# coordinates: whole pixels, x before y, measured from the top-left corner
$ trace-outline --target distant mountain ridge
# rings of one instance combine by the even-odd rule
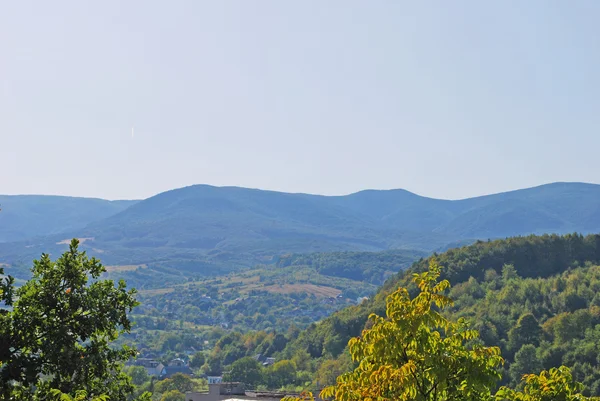
[[[541,233],[600,232],[600,185],[579,183],[555,183],[532,188],[461,200],[443,200],[423,197],[404,190],[367,190],[344,196],[327,196],[287,193],[235,187],[218,187],[198,185],[168,191],[130,205],[106,217],[89,222],[85,227],[62,230],[63,234],[31,239],[21,243],[0,245],[0,262],[12,262],[38,255],[40,251],[59,252],[66,246],[56,244],[70,236],[90,238],[83,246],[109,264],[153,264],[209,274],[238,267],[275,261],[279,255],[290,252],[373,251],[392,249],[413,249],[424,251],[443,249],[453,243],[463,243],[475,240]]]
[[[60,196],[38,195],[0,195],[0,206],[3,210],[0,214],[0,242],[17,241],[39,236],[55,234],[82,228],[91,222],[111,216],[138,202],[126,200],[110,201],[101,199]]]

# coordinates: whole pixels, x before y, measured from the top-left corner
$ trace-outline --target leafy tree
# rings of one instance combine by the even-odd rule
[[[599,400],[600,398],[594,397],[586,397],[581,394],[582,384],[573,380],[570,370],[565,366],[558,368],[553,368],[548,371],[542,371],[539,375],[529,374],[523,376],[524,388],[522,392],[505,387],[501,387],[498,391],[495,396],[496,401],[572,401]]]
[[[174,375],[157,383],[155,386],[155,391],[159,393],[165,393],[169,391],[175,390],[181,393],[191,392],[196,390],[197,384],[188,376],[181,373],[175,373]]]
[[[530,312],[521,316],[518,321],[516,326],[511,329],[508,334],[509,343],[508,344],[510,350],[514,350],[513,352],[520,349],[524,344],[532,344],[538,347],[542,333],[542,330],[536,318]]]
[[[225,376],[225,381],[241,382],[254,387],[261,383],[263,379],[262,368],[261,364],[258,361],[251,357],[244,357],[233,363],[230,370]]]
[[[19,391],[25,399],[34,393],[47,394],[53,389],[76,398],[84,393],[91,399],[106,395],[113,401],[125,400],[134,390],[129,378],[122,370],[122,363],[135,355],[135,350],[125,346],[118,348],[108,346],[123,332],[130,332],[131,325],[127,315],[137,303],[134,290],[127,290],[124,281],[120,281],[116,287],[112,280],[99,280],[100,275],[106,271],[100,262],[94,258],[89,259],[85,253],[78,250],[78,241],[74,238],[68,250],[54,262],[44,253],[39,261],[34,261],[31,280],[15,292],[17,300],[12,311],[3,313],[3,337],[8,338],[9,350],[3,347],[0,358],[0,392],[6,400]],[[11,292],[4,288],[3,295]]]
[[[323,363],[319,368],[316,373],[316,377],[317,387],[320,388],[323,386],[330,386],[335,384],[338,376],[351,370],[352,368],[352,362],[348,353],[343,353],[341,357],[334,360],[328,360]]]
[[[197,352],[191,357],[190,362],[190,367],[195,368],[199,368],[203,366],[206,360],[205,356],[203,352]]]
[[[349,346],[352,358],[360,364],[354,371],[340,376],[335,385],[322,390],[322,396],[340,399],[415,400],[478,400],[486,399],[499,376],[496,368],[503,362],[498,347],[484,347],[473,341],[479,333],[469,328],[464,320],[453,323],[439,313],[453,302],[442,293],[450,286],[448,281],[438,281],[440,274],[440,266],[432,258],[428,272],[413,275],[420,292],[412,300],[406,288],[400,288],[389,296],[386,303],[387,319],[374,314],[370,316],[371,328],[364,330],[362,336],[351,340]]]
[[[265,376],[265,380],[267,384],[270,388],[280,388],[286,385],[295,383],[296,377],[296,367],[292,361],[288,360],[283,360],[277,362],[266,369]]]
[[[10,321],[11,317],[6,309],[0,309],[0,366],[2,366],[12,353],[11,349],[12,345],[11,344]],[[4,273],[3,267],[0,267],[0,305],[11,306],[13,302],[13,288],[14,280],[11,276],[1,277]],[[0,385],[0,390],[2,390],[2,385]]]
[[[538,358],[535,346],[531,344],[525,344],[515,355],[515,361],[510,366],[509,373],[517,383],[524,374],[531,374],[540,371],[542,367],[542,365]]]
[[[505,264],[502,268],[502,278],[504,282],[507,282],[511,280],[518,279],[519,277],[517,271],[513,265],[511,264]]]
[[[208,375],[218,375],[220,374],[222,369],[221,360],[219,355],[211,354],[207,359],[206,363],[203,365],[202,370]]]
[[[165,393],[164,393],[160,399],[160,401],[185,401],[185,394],[182,393],[176,390],[170,390]]]
[[[150,377],[147,371],[144,367],[140,366],[131,366],[127,371],[127,372],[131,378],[133,383],[137,386],[139,386],[145,383],[150,380]]]

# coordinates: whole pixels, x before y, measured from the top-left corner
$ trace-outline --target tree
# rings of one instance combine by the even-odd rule
[[[401,400],[482,400],[490,397],[490,391],[499,377],[497,367],[503,362],[498,347],[484,347],[473,341],[479,333],[470,329],[465,321],[451,322],[442,315],[441,311],[453,302],[442,293],[450,286],[448,281],[438,281],[441,267],[432,259],[428,271],[414,275],[413,279],[420,291],[412,300],[407,289],[402,287],[387,297],[386,304],[387,319],[373,314],[369,318],[372,326],[362,332],[362,336],[349,341],[349,347],[353,360],[360,364],[353,372],[340,375],[336,384],[323,390],[322,397],[350,400],[354,399]]]
[[[118,348],[108,346],[123,332],[130,332],[131,325],[127,315],[137,303],[134,296],[136,290],[127,290],[124,281],[120,281],[116,287],[112,280],[99,280],[100,275],[106,270],[97,259],[87,257],[85,253],[78,250],[78,241],[74,238],[68,250],[54,262],[45,254],[33,263],[32,278],[15,292],[16,300],[12,311],[2,313],[2,335],[8,342],[2,342],[0,354],[0,393],[5,400],[18,393],[21,398],[32,398],[34,391],[38,394],[48,394],[52,391],[76,398],[84,393],[89,400],[104,395],[113,400],[125,400],[134,390],[129,378],[122,370],[122,363],[135,355],[135,350],[125,346]],[[3,287],[1,294],[5,296],[13,290]],[[10,348],[3,346],[8,343]]]
[[[534,346],[538,346],[542,335],[542,330],[536,318],[530,313],[526,313],[519,318],[517,325],[510,330],[508,334],[508,348],[514,352],[520,349],[524,344],[533,344]]]
[[[131,366],[128,370],[127,372],[132,379],[133,385],[134,383],[137,387],[145,383],[150,380],[150,377],[147,371],[144,367],[140,366]]]
[[[204,353],[202,352],[197,352],[191,357],[190,362],[190,367],[197,369],[202,367],[204,364],[206,359]]]
[[[176,390],[170,390],[166,392],[165,392],[160,399],[160,401],[185,401],[185,394],[182,393]]]
[[[244,357],[233,363],[230,370],[225,376],[225,381],[241,382],[253,387],[258,385],[263,381],[262,366],[258,361],[251,357]]]
[[[345,353],[335,360],[326,360],[319,368],[316,373],[316,379],[317,388],[322,388],[322,386],[330,386],[335,384],[338,376],[352,369],[352,363],[349,354]]]
[[[511,280],[517,279],[520,277],[519,276],[516,269],[515,269],[514,265],[510,264],[504,264],[502,268],[502,278],[505,283]]]
[[[222,369],[221,361],[220,356],[213,353],[207,358],[206,362],[203,366],[202,369],[206,375],[218,375],[221,373]]]
[[[296,380],[296,367],[292,361],[288,360],[281,360],[272,365],[268,367],[265,373],[265,380],[270,388],[280,388],[284,386],[289,384],[293,384]]]
[[[509,371],[511,376],[515,382],[518,382],[524,374],[529,374],[541,371],[542,365],[537,355],[535,346],[531,344],[525,344],[515,355],[515,360],[510,366]]]
[[[188,392],[195,391],[198,385],[188,376],[181,373],[175,373],[174,375],[157,383],[155,387],[156,392],[161,393],[165,393],[172,390],[176,390],[179,392],[184,393]]]
[[[586,397],[581,394],[582,384],[573,380],[570,370],[563,366],[559,368],[553,368],[548,371],[542,371],[539,375],[529,374],[523,376],[524,388],[522,392],[516,391],[506,387],[501,387],[498,391],[495,396],[496,401],[571,401],[600,400],[598,397]]]

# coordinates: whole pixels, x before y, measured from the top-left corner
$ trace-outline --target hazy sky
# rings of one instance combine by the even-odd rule
[[[600,2],[596,1],[256,1],[195,1],[7,1],[0,4],[0,194],[37,193],[118,198],[138,198],[190,184],[234,185],[294,192],[341,194],[368,188],[404,188],[430,197],[459,198],[558,181],[600,182]]]

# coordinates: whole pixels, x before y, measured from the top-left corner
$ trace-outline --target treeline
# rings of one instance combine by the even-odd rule
[[[301,254],[292,254],[281,256],[277,263],[277,267],[300,266],[309,266],[315,268],[318,273],[330,276],[347,278],[352,280],[363,281],[380,285],[391,275],[407,268],[416,260],[424,256],[424,252],[413,250],[392,250],[380,252],[336,252]]]
[[[552,357],[540,354],[542,367],[563,363],[574,368],[574,375],[589,385],[589,390],[597,394],[597,361],[600,350],[590,347],[596,328],[594,295],[597,290],[594,276],[597,270],[591,267],[600,261],[600,235],[587,235],[570,234],[565,236],[551,235],[520,237],[477,243],[434,256],[442,267],[442,277],[449,279],[454,286],[453,293],[457,298],[453,314],[468,314],[475,320],[485,320],[485,326],[478,327],[486,344],[500,345],[506,353],[508,363],[504,368],[509,369],[518,361],[522,361],[527,353],[515,359],[522,346],[530,344],[535,347],[536,356],[540,349],[552,351]],[[417,291],[411,281],[413,273],[426,271],[430,259],[417,261],[408,271],[399,273],[389,279],[374,298],[365,303],[340,310],[317,324],[313,324],[288,343],[281,355],[287,358],[299,350],[307,350],[311,357],[317,360],[314,373],[323,365],[333,363],[341,356],[345,358],[345,349],[350,338],[360,335],[371,312],[385,316],[385,297],[400,286],[407,287],[412,295]],[[509,343],[508,333],[519,324],[519,319],[530,312],[541,327],[545,327],[536,342],[524,344]],[[549,283],[564,273],[563,282],[575,274],[579,281],[577,286],[554,287]],[[563,336],[556,337],[555,324],[568,327],[578,334],[567,342]],[[588,356],[577,365],[576,350],[587,343]],[[522,368],[512,367],[513,374],[503,375],[504,380],[512,380]],[[537,291],[531,290],[534,277],[539,278]],[[514,295],[495,298],[496,294],[508,292]],[[504,280],[507,274],[514,277],[510,280]],[[522,291],[521,297],[514,296],[518,291]],[[532,353],[529,346],[524,352]],[[472,293],[468,292],[474,288],[479,288]],[[467,296],[459,292],[466,291]]]
[[[238,332],[231,332],[220,338],[207,356],[199,372],[208,375],[219,375],[224,374],[224,381],[239,381],[254,389],[283,389],[297,391],[331,383],[340,374],[351,368],[353,364],[348,355],[320,366],[318,360],[314,358],[305,350],[297,349],[289,355],[283,352],[291,341],[296,340],[300,331],[297,327],[292,325],[285,333],[267,332],[261,331],[242,334]]]
[[[581,236],[575,233],[563,236],[551,235],[519,237],[485,242],[479,241],[472,245],[433,255],[442,267],[442,277],[449,279],[452,284],[456,285],[473,277],[479,280],[483,279],[486,271],[491,269],[500,275],[505,264],[513,265],[520,277],[548,277],[566,270],[569,266],[582,265],[587,261],[595,263],[600,262],[600,235]],[[350,338],[359,335],[369,314],[373,312],[380,314],[385,314],[385,297],[400,286],[412,287],[411,278],[412,273],[425,271],[431,258],[426,258],[414,263],[407,271],[400,272],[389,278],[378,293],[368,302],[341,310],[317,324],[311,325],[306,331],[302,332],[293,347],[309,349],[314,358],[329,354],[336,357]],[[344,344],[340,347],[324,347],[333,343]]]
[[[491,269],[487,271],[482,280],[472,278],[451,288],[450,297],[456,301],[449,314],[452,318],[467,317],[480,332],[482,341],[487,345],[499,346],[507,362],[504,366],[503,383],[513,387],[519,383],[522,375],[564,365],[570,367],[574,378],[584,384],[588,395],[600,395],[600,267],[587,262],[585,267],[571,268],[561,274],[545,278],[521,278],[512,265],[505,265],[501,274]]]

